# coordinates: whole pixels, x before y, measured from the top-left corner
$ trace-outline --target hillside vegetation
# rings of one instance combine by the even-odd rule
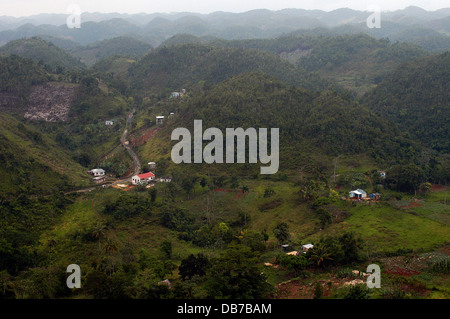
[[[409,133],[411,137],[418,139],[425,145],[434,149],[448,154],[450,150],[450,132],[449,128],[450,108],[450,54],[448,52],[414,61],[401,66],[391,73],[371,92],[366,95],[363,100],[366,104],[371,106],[374,111],[399,125],[402,130]]]
[[[362,32],[359,24],[339,25],[343,18],[363,24],[367,13],[342,8],[329,13],[289,10],[257,10],[237,15],[218,12],[210,15],[164,15],[151,19],[145,15],[96,22],[86,21],[79,30],[47,25],[45,38],[65,48],[66,52],[38,38],[18,40],[4,47],[27,53],[26,57],[17,53],[0,56],[0,288],[0,298],[192,299],[326,298],[331,299],[450,298],[449,268],[450,214],[448,208],[450,169],[448,137],[450,60],[448,52],[434,55],[411,43],[393,43],[381,36],[411,29],[404,21],[383,21],[385,29]],[[226,138],[226,128],[256,128],[279,128],[279,170],[274,174],[261,174],[262,161],[250,164],[247,141],[245,163],[174,163],[170,154],[177,141],[170,139],[175,128],[188,128],[192,139],[194,120],[202,120],[203,130],[218,127]],[[421,17],[437,32],[445,32],[444,12],[427,13],[414,7],[400,13]],[[364,273],[369,264],[381,265],[382,289],[366,289]],[[69,289],[66,284],[68,264],[81,266],[81,289]],[[43,27],[28,25],[0,32],[0,39],[43,31]],[[147,185],[131,183],[135,171],[155,173],[156,179]],[[106,180],[95,185],[86,170],[95,168],[106,169]],[[305,24],[336,27],[294,31]],[[364,190],[369,198],[351,198],[354,189]],[[80,58],[89,66],[78,67],[73,62]],[[165,115],[163,123],[155,124],[155,116]],[[60,65],[58,58],[67,59],[67,66]],[[202,139],[203,148],[212,141]],[[270,154],[274,144],[266,145]],[[309,15],[303,21],[297,15]]]
[[[126,56],[130,58],[136,58],[143,55],[153,47],[149,44],[134,38],[122,36],[110,39],[107,39],[84,46],[79,46],[73,49],[68,50],[72,55],[79,58],[84,63],[89,66],[93,65],[97,62],[111,56],[120,55]]]
[[[0,141],[1,145],[0,152],[1,161],[3,164],[0,168],[1,181],[2,180],[0,193],[4,195],[31,194],[45,194],[67,190],[70,190],[77,187],[89,185],[89,176],[85,173],[85,169],[68,156],[56,143],[34,128],[18,121],[0,112]]]
[[[236,48],[224,48],[194,44],[186,44],[159,48],[149,53],[132,66],[129,70],[130,78],[130,86],[136,92],[157,92],[166,89],[170,91],[197,86],[203,86],[210,87],[232,76],[253,71],[260,71],[276,77],[288,83],[315,90],[321,90],[332,84],[310,73],[303,71],[274,55],[256,50],[247,50]]]
[[[62,73],[65,70],[83,69],[86,66],[76,58],[67,53],[66,51],[56,46],[52,43],[37,37],[33,37],[31,38],[26,38],[12,41],[1,47],[0,48],[0,54],[9,55],[17,55],[22,57],[31,59],[40,64],[46,65],[50,72]]]
[[[203,128],[216,127],[225,132],[226,127],[259,128],[280,128],[280,163],[283,168],[297,169],[308,163],[312,164],[309,158],[320,154],[332,157],[347,154],[367,154],[380,164],[389,165],[390,163],[414,161],[414,156],[408,149],[418,147],[415,143],[404,137],[396,127],[364,106],[354,101],[348,96],[332,91],[318,93],[299,88],[294,88],[270,76],[257,72],[237,76],[225,81],[205,92],[184,102],[174,103],[166,107],[178,115],[148,143],[141,147],[143,158],[152,158],[156,156],[163,158],[170,156],[170,132],[177,127],[185,127],[193,131],[193,120],[203,120]],[[322,161],[316,158],[313,162],[317,164]]]

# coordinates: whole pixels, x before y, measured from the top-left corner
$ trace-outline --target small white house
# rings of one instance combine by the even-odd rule
[[[310,249],[314,247],[314,245],[312,244],[304,244],[306,245],[302,245],[302,251],[305,253]]]
[[[161,182],[171,182],[172,180],[173,179],[169,176],[166,176],[162,177],[158,180]]]
[[[158,125],[162,125],[163,123],[163,121],[165,117],[163,116],[156,116],[156,124]]]
[[[154,162],[149,162],[148,164],[150,169],[154,169],[156,167],[156,163]]]
[[[149,173],[145,173],[133,176],[132,179],[132,184],[135,185],[146,183],[150,182],[154,180],[155,176],[152,172],[147,172]]]
[[[181,89],[181,91],[177,92],[172,92],[170,96],[170,98],[177,98],[182,97],[185,93],[186,95],[186,89]]]
[[[105,125],[107,126],[111,126],[115,123],[112,121],[105,121]]]
[[[105,175],[105,171],[103,169],[97,168],[95,169],[93,169],[89,171],[87,172],[91,174],[94,176],[103,176]]]
[[[365,198],[367,197],[367,193],[363,190],[361,189],[357,189],[349,192],[349,197],[353,199],[360,199]]]

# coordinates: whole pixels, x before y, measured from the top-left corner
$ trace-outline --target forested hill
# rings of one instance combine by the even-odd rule
[[[378,40],[366,35],[348,35],[332,37],[326,37],[317,39],[315,44],[312,44],[310,54],[305,55],[298,59],[298,65],[306,70],[318,72],[321,76],[333,81],[361,95],[382,80],[384,76],[401,64],[408,62],[427,55],[426,51],[416,45],[405,43],[391,43],[385,39]]]
[[[364,97],[364,102],[372,107],[374,111],[384,117],[397,123],[402,129],[413,137],[418,139],[424,144],[435,149],[446,153],[450,153],[450,129],[449,125],[450,113],[450,52],[425,58],[403,65],[390,74],[371,92]]]
[[[274,54],[308,72],[315,72],[322,77],[351,90],[361,96],[367,91],[380,82],[387,73],[402,64],[427,55],[425,50],[416,45],[405,43],[392,43],[386,39],[377,39],[364,33],[340,35],[336,35],[325,29],[318,29],[314,31],[293,33],[289,35],[268,39],[253,39],[237,40],[209,39],[205,37],[197,37],[190,35],[177,35],[164,42],[161,46],[169,47],[177,44],[200,43],[221,47],[248,49],[253,49]]]
[[[133,58],[140,57],[153,47],[147,43],[131,37],[122,36],[97,42],[84,46],[80,46],[67,50],[73,55],[81,59],[81,61],[90,66],[103,59],[116,55],[122,55]]]
[[[52,43],[37,37],[25,38],[13,41],[10,42],[0,48],[0,54],[9,55],[14,54],[23,57],[31,59],[36,62],[47,66],[50,71],[60,73],[66,70],[75,70],[84,68],[86,66],[76,58],[67,53],[66,51],[56,46]]]
[[[296,88],[283,83],[275,78],[259,72],[239,75],[221,83],[207,92],[181,104],[176,121],[172,126],[161,132],[160,138],[170,141],[170,136],[163,136],[170,133],[173,127],[187,127],[192,131],[194,118],[203,120],[203,127],[218,127],[224,132],[226,127],[259,128],[280,128],[280,164],[291,168],[297,165],[305,165],[309,156],[314,155],[367,154],[380,162],[390,163],[412,160],[408,147],[415,145],[403,137],[400,131],[393,125],[349,97],[333,91],[313,92],[300,88]]]
[[[0,161],[2,164],[0,166],[0,193],[5,196],[14,195],[21,193],[28,194],[47,194],[57,191],[63,191],[72,189],[76,187],[89,185],[89,178],[82,166],[77,163],[67,154],[58,147],[55,142],[50,139],[36,128],[20,122],[9,116],[0,112]]]
[[[131,88],[136,91],[150,92],[157,93],[164,89],[173,90],[200,85],[211,86],[236,75],[254,71],[260,71],[276,77],[290,84],[314,90],[321,90],[331,86],[330,82],[326,81],[315,75],[301,70],[273,54],[256,50],[246,50],[239,48],[229,48],[217,47],[195,44],[187,44],[168,47],[162,47],[152,51],[132,66],[129,70]]]
[[[47,74],[43,68],[39,66],[30,59],[22,58],[16,55],[6,57],[4,56],[0,56],[0,107],[6,107],[11,108],[16,105],[23,103],[27,98],[32,85],[43,83],[47,81]]]

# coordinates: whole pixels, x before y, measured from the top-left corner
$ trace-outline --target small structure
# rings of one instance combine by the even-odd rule
[[[163,123],[163,121],[165,117],[163,116],[156,116],[156,124],[158,125],[162,125]]]
[[[367,193],[364,190],[360,189],[356,189],[349,192],[349,197],[352,199],[362,199],[367,197]]]
[[[103,176],[105,175],[105,171],[104,170],[100,168],[95,168],[97,169],[93,169],[89,171],[88,172],[88,173],[94,176]]]
[[[149,162],[148,164],[150,169],[152,169],[156,168],[156,163],[154,162]]]
[[[314,245],[312,244],[304,244],[306,245],[302,245],[302,249],[301,249],[303,253],[305,253],[310,249],[314,247]]]
[[[137,185],[150,182],[154,180],[155,176],[152,172],[148,172],[148,173],[141,174],[133,176],[132,179],[132,183],[133,185]]]
[[[172,112],[169,114],[169,118],[170,117],[174,116],[174,112]]]
[[[381,194],[379,193],[373,193],[369,195],[370,198],[374,200],[380,200],[381,196]]]
[[[94,183],[99,184],[105,181],[106,180],[106,176],[98,176],[93,178]]]
[[[172,92],[169,98],[177,98],[182,97],[185,93],[186,95],[186,91],[185,89],[181,89],[181,91],[179,92]]]
[[[171,289],[171,285],[172,286],[170,281],[168,280],[170,279],[168,279],[158,282],[158,285],[167,285],[169,289]]]
[[[111,126],[115,123],[112,121],[105,121],[105,125],[107,126]]]
[[[162,177],[158,180],[161,182],[171,182],[172,180],[173,179],[169,176],[166,176]]]

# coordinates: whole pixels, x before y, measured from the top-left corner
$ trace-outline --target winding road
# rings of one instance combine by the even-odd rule
[[[133,160],[134,166],[134,171],[132,175],[126,177],[116,181],[111,184],[114,185],[121,183],[128,182],[132,176],[139,174],[139,173],[141,169],[141,164],[139,158],[129,145],[129,143],[127,140],[128,127],[131,123],[133,116],[135,112],[134,108],[133,111],[128,114],[125,129],[120,139],[122,145],[127,151],[129,153]]]
[[[132,176],[139,174],[141,167],[141,162],[136,154],[129,145],[129,143],[127,140],[128,128],[131,123],[133,116],[135,112],[134,108],[127,116],[126,125],[125,129],[120,139],[121,144],[127,151],[133,159],[133,163],[134,169],[132,174],[128,176],[122,178],[108,185],[108,186],[120,184],[129,182]],[[67,192],[64,194],[77,193],[83,193],[91,191],[101,186],[94,186],[88,188]]]

